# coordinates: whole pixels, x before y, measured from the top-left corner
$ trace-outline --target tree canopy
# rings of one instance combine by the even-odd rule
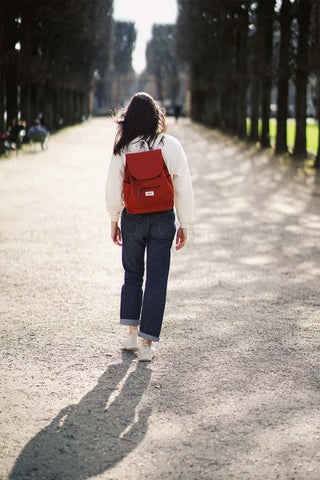
[[[169,24],[154,24],[152,31],[152,39],[148,42],[146,51],[147,67],[148,72],[154,75],[156,81],[158,93],[158,98],[160,101],[164,100],[163,95],[163,85],[164,79],[170,86],[170,97],[174,103],[179,88],[178,73],[178,60],[176,50],[176,26]]]
[[[124,22],[116,21],[114,27],[114,32],[113,55],[113,65],[116,72],[121,74],[125,74],[129,73],[133,71],[132,62],[132,56],[135,45],[136,37],[137,33],[133,22]]]

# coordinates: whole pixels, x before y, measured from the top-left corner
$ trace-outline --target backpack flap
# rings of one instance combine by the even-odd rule
[[[155,150],[151,150],[142,152],[132,153],[126,154],[126,164],[132,176],[137,179],[142,180],[154,178],[160,175],[163,168],[163,159],[162,154],[160,149]]]
[[[162,155],[161,149],[126,154],[126,162],[124,171],[123,192],[124,203],[128,213],[135,214],[161,211],[172,209],[174,204],[174,191],[172,181]]]

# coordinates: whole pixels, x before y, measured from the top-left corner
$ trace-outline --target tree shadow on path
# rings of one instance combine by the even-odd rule
[[[95,388],[83,397],[77,405],[71,405],[62,410],[52,423],[37,434],[24,448],[18,458],[9,478],[11,480],[27,480],[31,479],[52,480],[83,480],[102,473],[116,464],[137,447],[144,437],[151,412],[151,407],[139,408],[139,404],[150,381],[151,371],[148,367],[142,364],[133,364],[132,360],[134,357],[127,352],[123,352],[121,363],[111,365],[100,378]]]

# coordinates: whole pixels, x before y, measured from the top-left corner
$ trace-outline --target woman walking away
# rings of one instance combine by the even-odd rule
[[[139,361],[151,361],[155,354],[155,350],[151,343],[159,341],[165,306],[172,243],[176,233],[176,250],[180,250],[187,242],[187,226],[191,219],[193,207],[193,195],[190,174],[185,154],[179,141],[166,133],[167,127],[164,113],[151,96],[143,92],[134,95],[127,106],[117,118],[118,127],[106,185],[106,205],[111,218],[111,238],[116,245],[122,246],[122,260],[124,271],[124,283],[121,291],[120,324],[129,326],[129,331],[124,343],[125,350],[139,350],[137,337],[142,337],[141,350],[139,356]],[[180,226],[176,232],[174,206]],[[144,288],[143,281],[146,269],[146,278]]]

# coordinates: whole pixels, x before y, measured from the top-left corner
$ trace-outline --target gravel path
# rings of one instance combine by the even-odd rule
[[[119,291],[122,283],[121,250],[109,241],[109,225],[104,206],[104,185],[115,129],[111,119],[97,118],[51,137],[48,151],[27,152],[0,161],[1,272],[0,379],[0,480],[137,480],[142,478],[192,480],[266,479],[315,480],[320,479],[320,378],[319,369],[320,177],[272,158],[270,151],[265,153],[182,119],[177,125],[169,118],[169,132],[181,139],[188,155],[195,190],[195,214],[187,246],[180,252],[173,252],[165,322],[155,361],[150,365],[139,365],[134,355],[120,351],[123,330],[118,324]]]

